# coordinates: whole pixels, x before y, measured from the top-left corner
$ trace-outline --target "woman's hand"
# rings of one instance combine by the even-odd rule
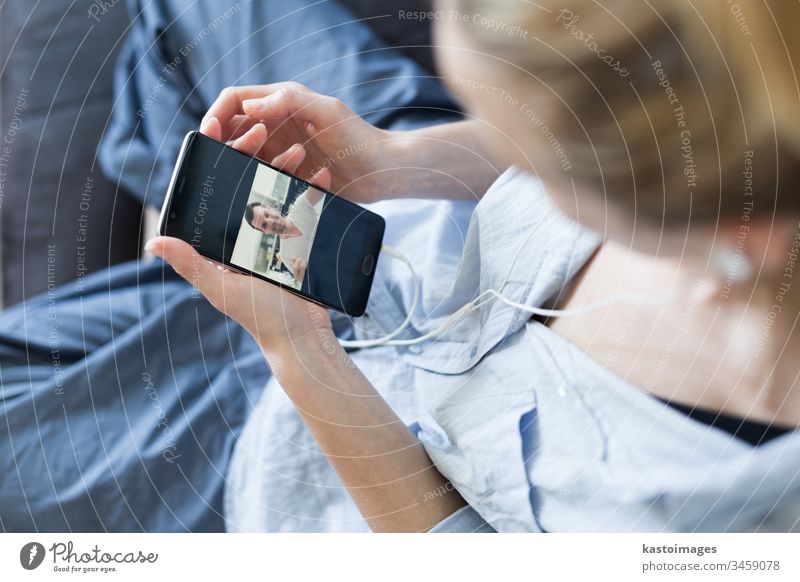
[[[239,274],[224,268],[199,255],[192,246],[181,240],[169,237],[156,237],[147,243],[146,250],[168,262],[179,274],[195,286],[216,308],[241,324],[265,350],[291,348],[297,342],[330,331],[330,318],[326,310],[276,286],[257,278]],[[263,150],[267,135],[266,127],[256,123],[230,145],[251,156]],[[273,158],[272,165],[294,174],[307,156],[303,146],[295,145]],[[330,185],[330,171],[322,168],[309,181],[322,189],[328,189]],[[220,139],[221,129],[218,121],[210,119],[201,128],[201,132],[215,139]]]
[[[477,200],[506,168],[505,164],[498,165],[487,146],[486,128],[477,120],[453,122],[407,131],[386,131],[370,125],[336,98],[318,94],[293,81],[265,85],[232,87],[223,90],[204,118],[204,123],[219,123],[219,139],[229,143],[243,136],[259,123],[264,123],[269,135],[255,155],[267,161],[295,144],[300,144],[306,149],[306,157],[296,169],[301,177],[310,176],[321,167],[332,170],[332,190],[355,202],[366,203],[396,198],[448,199]]]
[[[267,85],[233,87],[223,90],[204,118],[204,125],[216,120],[219,125],[219,140],[229,142],[239,139],[261,123],[267,128],[267,137],[257,151],[250,153],[264,160],[269,160],[294,144],[301,144],[305,149],[305,159],[292,171],[302,177],[311,175],[321,168],[331,169],[334,177],[331,187],[335,191],[354,201],[365,203],[380,199],[387,180],[386,172],[396,163],[390,152],[389,133],[370,125],[337,99],[315,93],[302,85],[291,81]]]

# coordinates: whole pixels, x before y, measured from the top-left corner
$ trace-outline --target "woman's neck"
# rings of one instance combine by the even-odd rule
[[[670,301],[660,306],[640,306],[618,303],[608,308],[575,318],[558,318],[549,322],[552,329],[581,348],[594,359],[635,386],[661,398],[717,410],[753,419],[795,426],[800,425],[800,382],[797,365],[800,355],[800,331],[797,326],[800,309],[800,289],[776,287],[777,278],[763,279],[748,289],[741,287],[723,294],[723,281],[681,265],[681,261],[642,255],[614,243],[606,243],[574,280],[561,308],[580,307],[619,292],[635,293],[650,297],[668,294]]]

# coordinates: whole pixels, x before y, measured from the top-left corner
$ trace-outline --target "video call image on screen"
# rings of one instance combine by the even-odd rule
[[[232,264],[249,270],[282,284],[299,290],[302,286],[325,197],[324,193],[300,180],[278,172],[264,165],[258,165],[255,174],[230,260]]]

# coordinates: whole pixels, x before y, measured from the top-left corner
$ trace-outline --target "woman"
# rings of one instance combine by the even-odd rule
[[[322,166],[314,182],[361,202],[407,195],[465,197],[483,192],[495,169],[514,164],[535,175],[561,211],[603,236],[599,249],[589,231],[573,228],[537,194],[537,183],[518,171],[507,172],[477,206],[453,289],[456,297],[473,298],[492,289],[529,306],[556,306],[575,315],[542,320],[498,301],[482,306],[440,340],[400,354],[416,410],[410,431],[371,383],[384,382],[374,370],[366,378],[337,345],[326,312],[262,283],[206,266],[198,286],[214,305],[242,324],[258,340],[273,371],[371,529],[383,531],[535,530],[796,530],[800,525],[800,441],[794,431],[800,422],[798,379],[800,292],[792,280],[800,244],[800,208],[795,194],[800,124],[796,68],[800,40],[787,29],[800,17],[797,3],[741,1],[735,14],[723,3],[690,4],[675,0],[638,4],[617,0],[526,3],[479,0],[442,1],[436,26],[442,72],[474,120],[392,135],[367,126],[336,101],[291,84],[226,89],[206,116],[201,130],[244,151],[301,174]],[[147,247],[187,276],[193,267],[193,249],[179,241],[159,238]],[[337,150],[355,142],[368,145],[330,172],[323,163]],[[287,126],[305,131],[303,148],[285,149]],[[246,504],[236,502],[243,476],[233,472],[230,507],[241,515]],[[456,311],[460,302],[444,299],[428,316]],[[623,301],[603,301],[617,292],[635,296]],[[282,319],[257,317],[281,309]],[[276,420],[257,415],[250,423]]]

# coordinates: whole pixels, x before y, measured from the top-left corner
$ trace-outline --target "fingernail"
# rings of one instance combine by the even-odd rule
[[[261,108],[261,99],[249,99],[243,101],[242,104],[243,109],[247,114],[247,112],[256,111]]]
[[[314,182],[325,172],[326,168],[322,167],[316,171],[310,180],[310,182]]]
[[[147,252],[152,252],[156,245],[155,244],[155,239],[151,239],[146,242],[145,247],[144,247]]]

